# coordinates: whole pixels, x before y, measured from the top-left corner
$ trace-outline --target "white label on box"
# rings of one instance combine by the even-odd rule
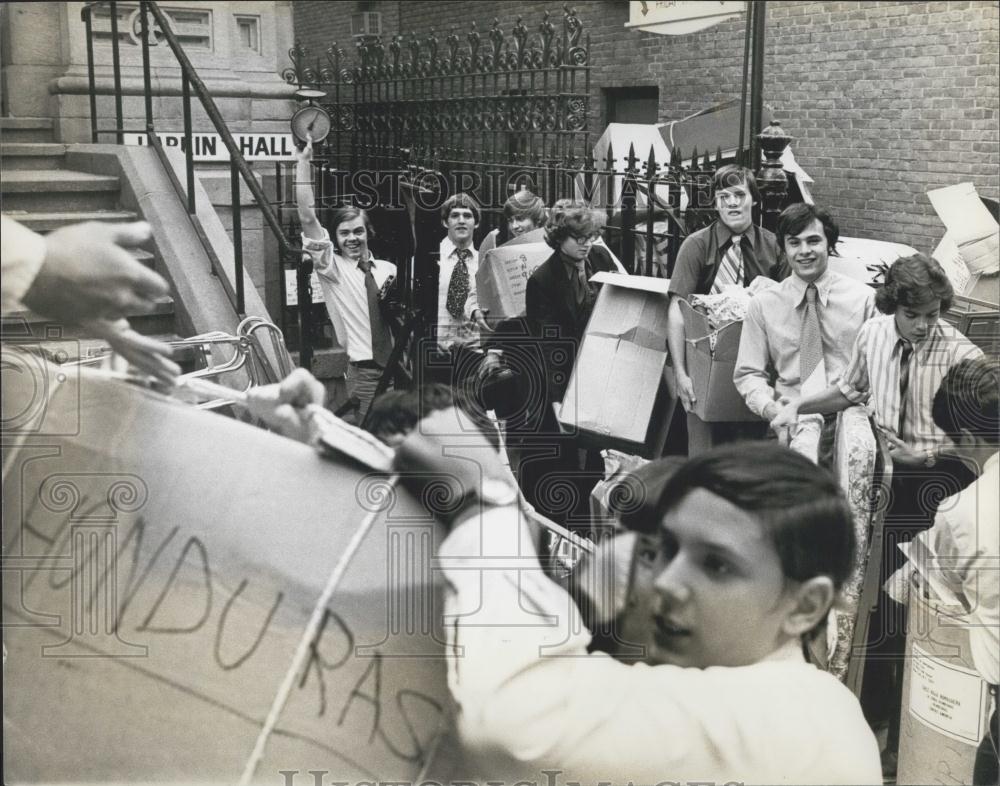
[[[931,255],[943,268],[956,293],[964,293],[970,278],[970,272],[961,252],[951,236],[950,232],[946,232],[942,239]]]
[[[295,270],[285,270],[286,301],[286,305],[291,306],[298,305],[297,274]],[[312,300],[314,304],[324,302],[323,294],[317,273],[314,270],[311,276]]]
[[[984,725],[989,697],[986,683],[975,671],[956,664],[935,658],[914,644],[910,661],[910,675],[909,710],[911,715],[927,726],[952,739],[971,745],[978,745],[985,731]]]

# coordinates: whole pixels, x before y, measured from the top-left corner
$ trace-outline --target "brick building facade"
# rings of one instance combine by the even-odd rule
[[[791,135],[797,159],[815,180],[815,201],[831,208],[846,234],[902,242],[930,253],[944,231],[925,194],[928,189],[971,180],[983,196],[1000,197],[1000,58],[1000,9],[997,2],[771,2],[767,6],[764,100]],[[597,136],[607,123],[609,104],[618,88],[658,88],[657,122],[675,120],[740,95],[744,30],[743,17],[685,36],[663,36],[626,29],[630,5],[620,0],[587,0],[574,4],[590,40],[591,83],[590,126]],[[559,23],[561,4],[544,2],[351,2],[333,3],[301,1],[294,3],[295,36],[315,55],[335,42],[348,53],[352,51],[351,15],[363,11],[380,11],[383,40],[394,34],[428,36],[433,30],[441,40],[453,31],[464,37],[474,19],[484,34],[496,16],[507,33],[520,15],[533,35],[546,9]]]

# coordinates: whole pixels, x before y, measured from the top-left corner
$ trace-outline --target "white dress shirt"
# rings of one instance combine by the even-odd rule
[[[969,610],[968,626],[972,656],[975,667],[985,681],[995,685],[1000,681],[1000,454],[995,453],[984,465],[982,475],[960,493],[941,501],[932,529],[920,536],[929,539],[945,578],[963,598]]]
[[[449,643],[449,687],[460,708],[459,727],[466,745],[477,751],[500,752],[535,770],[539,784],[547,782],[538,769],[560,770],[560,781],[654,784],[663,782],[826,783],[881,783],[878,747],[854,696],[839,680],[805,662],[796,642],[759,663],[739,668],[717,667],[703,669],[625,664],[601,653],[587,654],[589,635],[569,594],[542,574],[528,531],[514,507],[496,509],[458,525],[440,548],[438,563],[448,584],[444,621]]]
[[[373,360],[371,325],[365,280],[366,275],[359,267],[357,262],[347,259],[336,253],[327,229],[322,228],[323,239],[312,239],[302,236],[303,249],[309,252],[319,279],[327,309],[339,344],[346,348],[350,362]],[[377,285],[381,288],[389,278],[396,275],[396,266],[392,263],[376,259],[370,255],[373,276]]]
[[[462,344],[474,348],[479,346],[480,336],[478,326],[472,321],[472,313],[479,308],[476,284],[476,277],[480,257],[476,248],[469,246],[470,256],[466,262],[469,278],[469,292],[464,306],[462,319],[456,320],[447,309],[447,296],[452,273],[458,260],[457,247],[447,235],[440,243],[439,252],[439,277],[438,300],[437,335],[438,345],[445,350],[456,344]]]
[[[759,292],[751,298],[743,324],[734,380],[736,386],[751,411],[762,417],[764,408],[782,394],[797,398],[800,394],[799,345],[808,284],[794,273],[777,286]],[[828,385],[837,382],[850,360],[855,340],[862,325],[877,314],[874,302],[874,291],[866,285],[828,270],[815,282],[817,289],[817,309]],[[769,381],[771,367],[778,373],[774,388]]]

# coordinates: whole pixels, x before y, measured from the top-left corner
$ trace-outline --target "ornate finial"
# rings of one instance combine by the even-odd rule
[[[397,76],[400,72],[400,62],[402,37],[399,35],[394,35],[391,40],[389,46],[389,50],[392,63],[392,73]]]
[[[306,48],[300,42],[296,42],[294,46],[288,50],[288,54],[289,58],[292,62],[292,66],[283,70],[281,77],[289,84],[294,84],[301,87],[306,80],[304,75],[306,59],[308,55]]]
[[[446,44],[448,51],[448,70],[452,72],[456,71],[458,67],[458,53],[459,37],[453,32],[446,37]]]
[[[437,73],[437,55],[439,44],[438,38],[434,29],[432,28],[426,40],[428,51],[428,60],[426,73],[432,74]]]
[[[492,26],[488,34],[493,48],[490,62],[492,67],[499,67],[501,60],[501,50],[503,43],[504,36],[500,27],[499,18],[494,18]]]

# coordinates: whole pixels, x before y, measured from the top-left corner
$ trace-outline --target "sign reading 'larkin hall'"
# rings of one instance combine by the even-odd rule
[[[629,3],[630,9],[629,22],[624,26],[654,33],[678,35],[696,32],[738,15],[745,10],[745,3],[720,0],[699,0],[695,2],[680,0],[644,0],[640,2],[633,1]]]
[[[234,133],[233,137],[243,157],[249,161],[279,161],[294,160],[295,149],[293,137],[288,133]],[[211,133],[192,133],[195,161],[229,161],[229,152],[219,135]],[[186,150],[186,141],[183,133],[165,132],[157,134],[164,147]],[[124,139],[126,145],[147,145],[146,133],[125,133]]]

